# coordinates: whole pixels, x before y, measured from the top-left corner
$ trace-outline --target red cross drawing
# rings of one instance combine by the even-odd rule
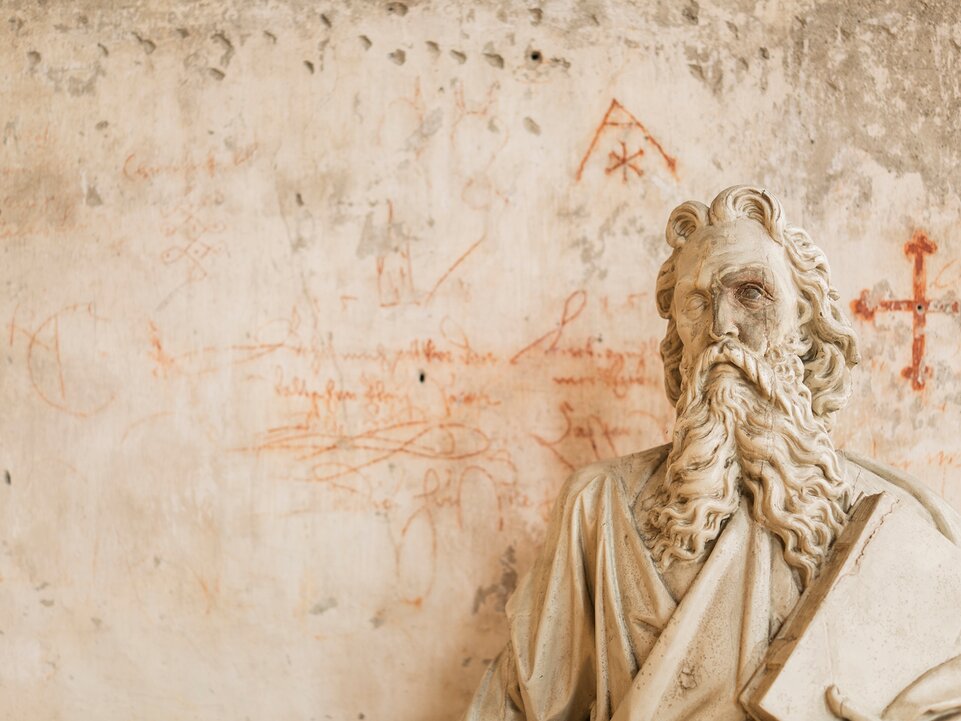
[[[871,321],[877,311],[904,311],[912,313],[913,327],[912,358],[911,365],[904,368],[901,373],[903,377],[910,380],[914,390],[922,390],[925,386],[925,381],[931,370],[924,366],[926,317],[928,313],[945,313],[956,314],[961,313],[961,301],[944,299],[928,299],[925,262],[927,256],[937,251],[937,245],[921,230],[917,230],[904,247],[905,254],[914,260],[913,277],[913,298],[900,300],[892,299],[872,301],[868,290],[862,290],[860,297],[850,304],[855,315],[867,321]]]
[[[643,148],[639,148],[635,153],[629,154],[625,143],[620,141],[621,150],[619,154],[615,151],[610,151],[609,156],[611,163],[605,170],[605,173],[609,175],[620,169],[622,172],[622,182],[626,183],[628,179],[628,170],[632,170],[638,177],[643,176],[643,171],[633,161],[642,157],[645,154]]]

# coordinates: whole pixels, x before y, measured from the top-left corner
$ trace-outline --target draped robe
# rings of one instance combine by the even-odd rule
[[[643,501],[663,479],[670,445],[585,467],[571,476],[558,496],[543,548],[531,572],[524,577],[506,607],[511,632],[508,644],[487,670],[463,721],[668,721],[741,721],[748,718],[737,698],[761,662],[769,644],[801,594],[797,579],[784,560],[778,540],[753,520],[745,500],[726,523],[705,561],[675,562],[665,573],[660,573],[635,524]],[[961,538],[961,521],[944,501],[895,470],[849,454],[844,457],[844,472],[858,495],[884,491],[895,496],[957,544]],[[912,704],[898,719],[924,719],[924,700]],[[961,692],[961,683],[942,673],[947,695]]]

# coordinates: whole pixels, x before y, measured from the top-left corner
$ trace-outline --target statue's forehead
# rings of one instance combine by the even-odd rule
[[[773,240],[761,224],[748,219],[738,220],[704,227],[690,236],[678,256],[677,268],[679,279],[687,279],[695,283],[697,279],[705,280],[718,273],[746,266],[756,266],[768,269],[775,275],[785,279],[789,277],[788,263],[783,247]]]

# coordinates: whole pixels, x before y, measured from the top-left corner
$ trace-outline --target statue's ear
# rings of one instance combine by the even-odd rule
[[[669,218],[666,230],[666,238],[669,245],[676,249],[682,247],[689,237],[698,229],[708,224],[708,216],[709,210],[707,206],[699,202],[693,201],[687,201],[674,209]]]

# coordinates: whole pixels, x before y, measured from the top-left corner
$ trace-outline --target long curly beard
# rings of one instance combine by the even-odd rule
[[[663,483],[645,504],[641,525],[654,559],[665,569],[675,560],[698,560],[704,557],[726,521],[737,508],[743,491],[749,496],[753,518],[781,540],[785,561],[798,572],[803,587],[813,580],[845,522],[851,502],[851,488],[842,475],[838,455],[822,422],[812,412],[810,392],[803,383],[803,363],[792,348],[775,349],[761,357],[730,338],[708,347],[682,374],[688,380],[678,401],[672,449]]]

